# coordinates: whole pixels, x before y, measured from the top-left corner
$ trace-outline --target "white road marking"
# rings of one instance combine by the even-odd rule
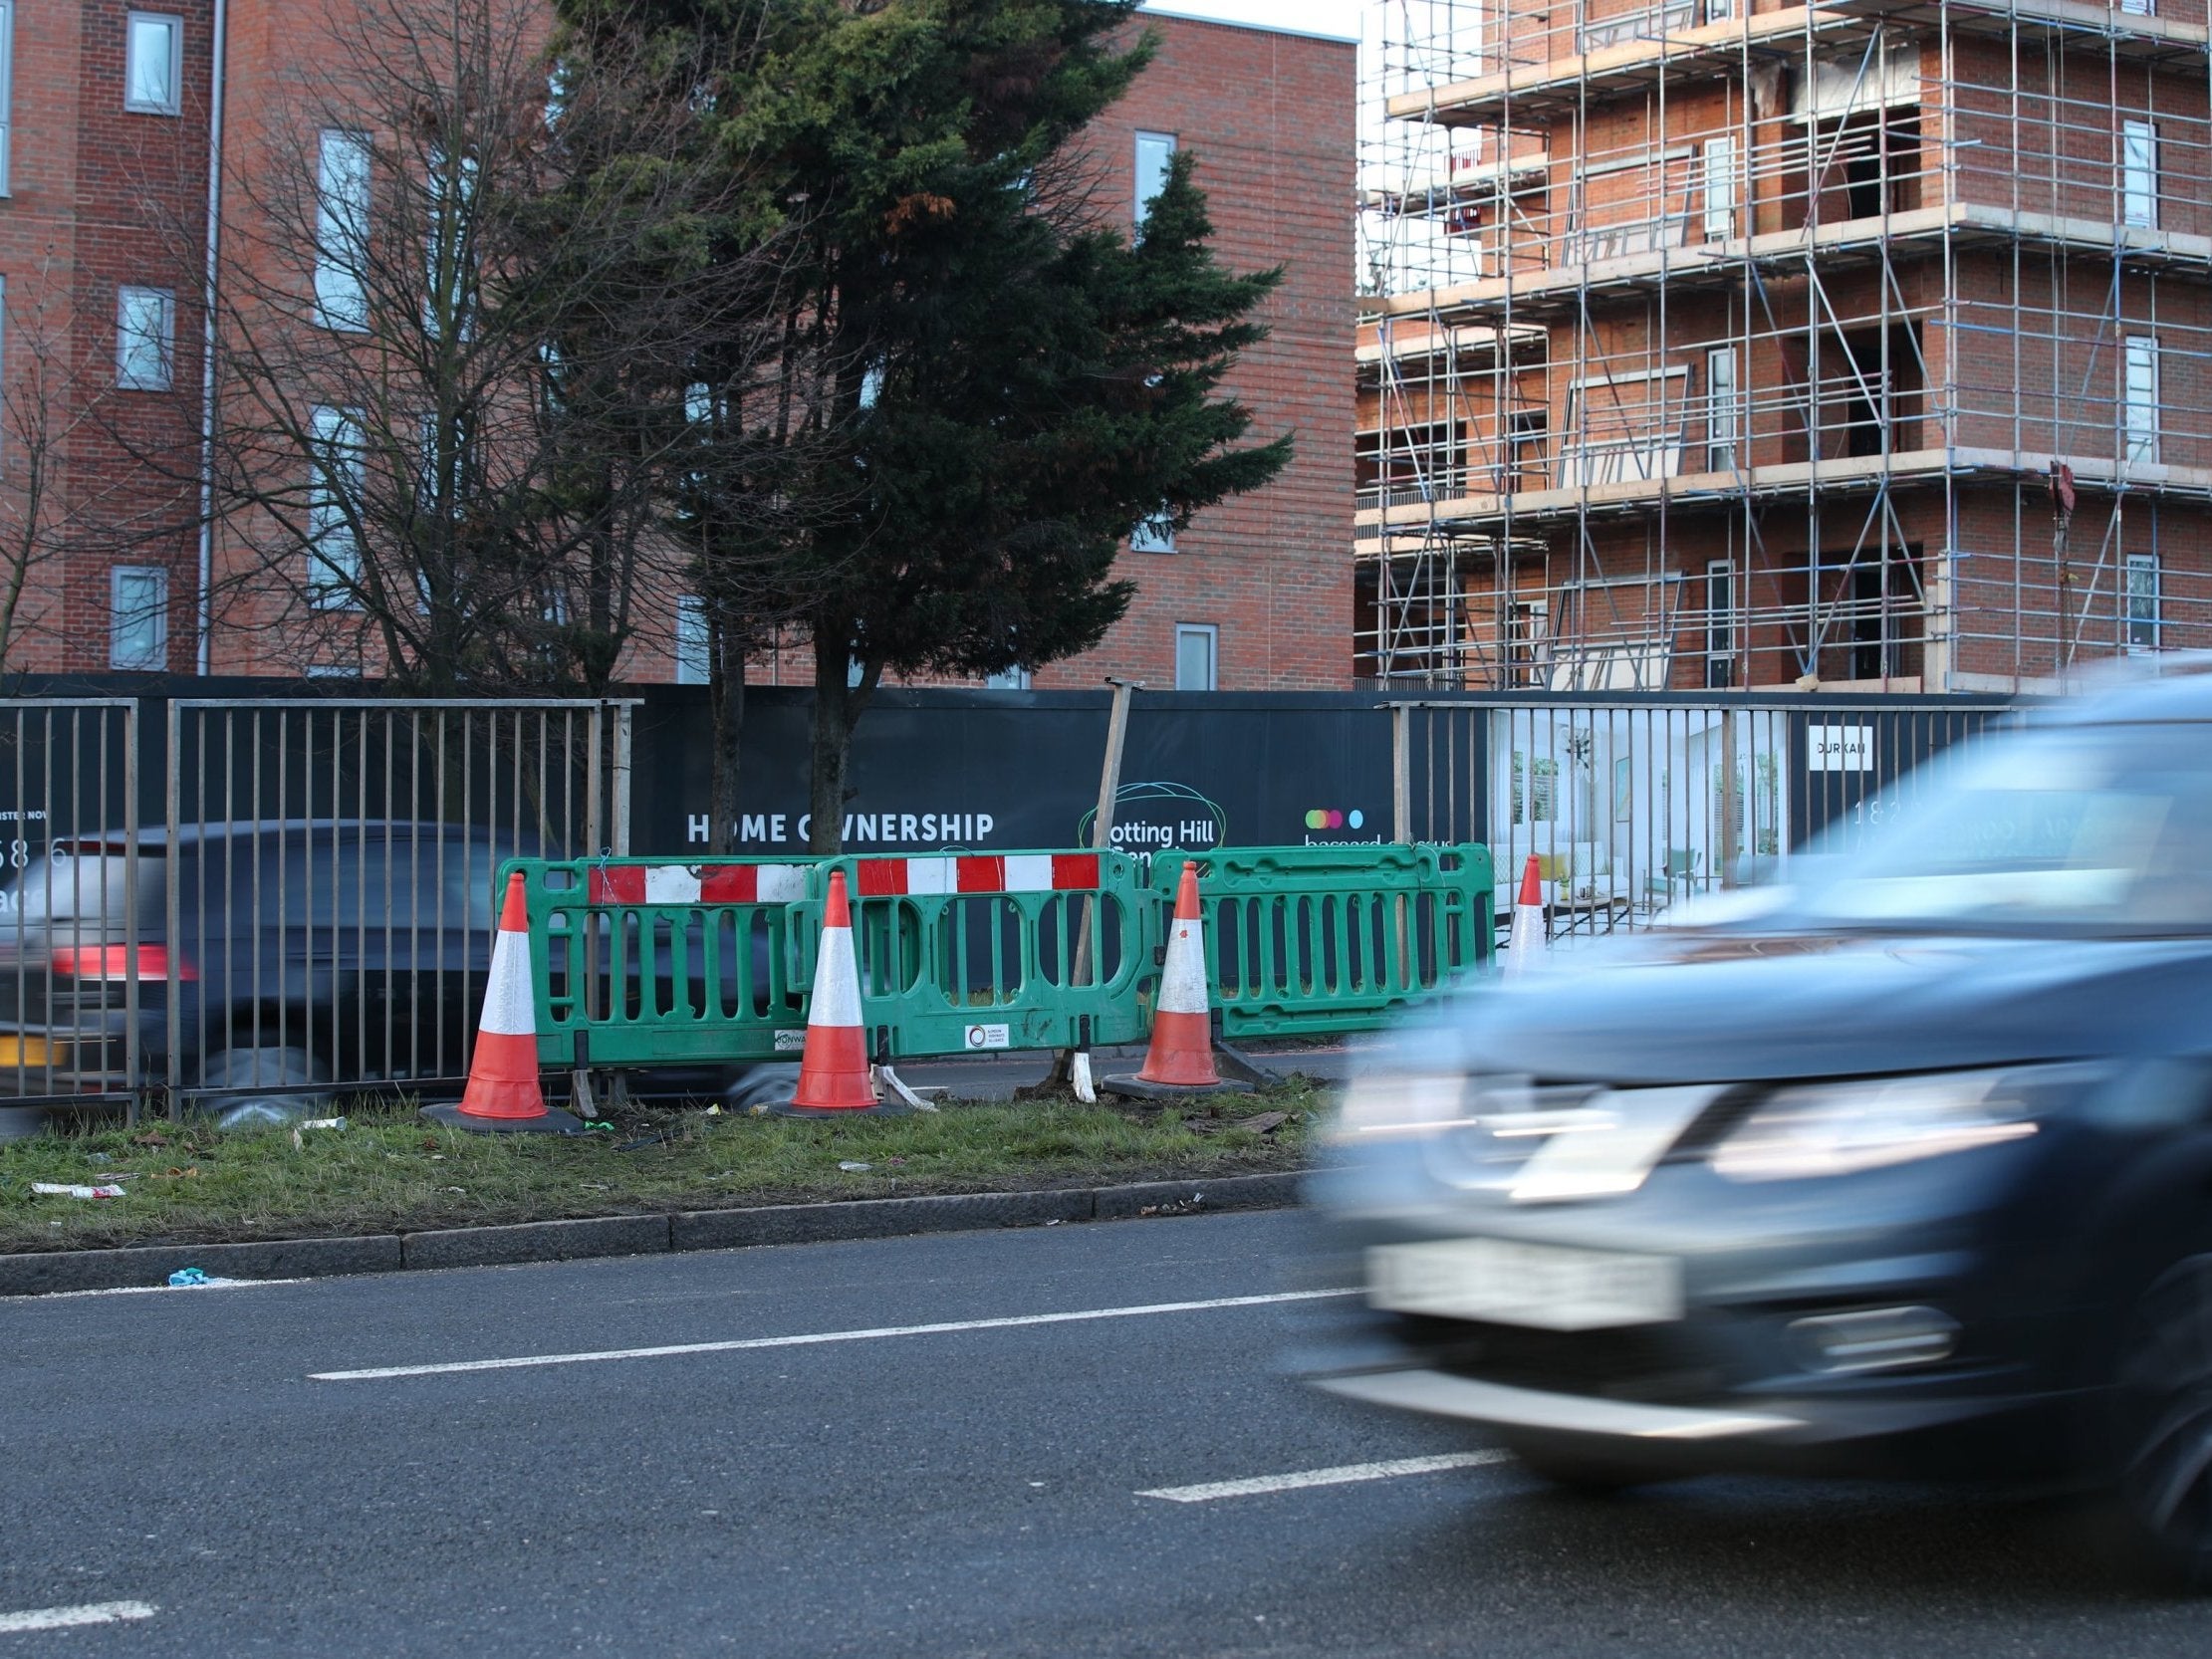
[[[151,1618],[158,1610],[153,1604],[134,1600],[49,1608],[0,1614],[0,1633],[13,1633],[115,1623]]]
[[[361,1381],[753,1350],[1101,1320],[1261,1305],[1359,1295],[1355,1289],[1291,1292],[1194,1301],[859,1329],[607,1350],[546,1354],[309,1373],[309,1381]]]
[[[1494,1464],[1510,1460],[1510,1454],[1501,1450],[1478,1451],[1356,1464],[1246,1479],[1140,1491],[1135,1496],[1179,1503],[1197,1503],[1310,1488],[1383,1480]]]
[[[179,1290],[197,1291],[295,1285],[309,1283],[308,1279],[290,1278],[271,1280],[251,1280],[212,1278],[189,1286],[134,1286],[70,1292],[33,1293],[0,1297],[0,1301],[45,1302],[77,1298],[156,1294]]]

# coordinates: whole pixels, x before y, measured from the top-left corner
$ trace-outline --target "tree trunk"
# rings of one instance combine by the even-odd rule
[[[814,616],[812,630],[815,663],[808,850],[819,855],[835,855],[842,851],[842,835],[852,724],[850,672],[851,659],[850,632],[842,617]]]
[[[745,651],[735,632],[717,616],[712,622],[709,693],[712,716],[712,750],[710,788],[710,845],[718,855],[735,855],[740,852],[739,777],[742,724],[745,700]]]

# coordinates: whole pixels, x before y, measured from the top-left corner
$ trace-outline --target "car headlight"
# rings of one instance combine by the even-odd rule
[[[1339,1145],[1368,1144],[1382,1139],[1423,1137],[1471,1121],[1465,1109],[1469,1079],[1457,1073],[1376,1071],[1359,1076],[1349,1087],[1327,1138]]]
[[[1715,1172],[1737,1181],[1763,1181],[1848,1174],[2026,1138],[2038,1132],[2038,1118],[2088,1079],[2088,1067],[2066,1066],[1945,1073],[1789,1086],[1767,1097],[1712,1153]]]

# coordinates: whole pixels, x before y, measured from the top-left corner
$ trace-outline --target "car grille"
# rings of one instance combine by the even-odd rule
[[[1438,1368],[1483,1381],[1540,1390],[1647,1403],[1683,1403],[1706,1399],[1737,1379],[1720,1343],[1694,1321],[1667,1325],[1565,1332],[1473,1321],[1407,1315],[1403,1321],[1406,1340]]]

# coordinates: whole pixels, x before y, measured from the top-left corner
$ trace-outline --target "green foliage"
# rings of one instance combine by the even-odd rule
[[[576,36],[701,32],[728,43],[728,72],[700,95],[728,162],[763,180],[756,233],[783,238],[785,333],[773,388],[724,399],[718,447],[743,458],[739,489],[773,491],[782,505],[774,582],[764,585],[754,544],[747,603],[762,605],[770,586],[818,639],[816,823],[835,826],[849,728],[881,671],[982,673],[1059,659],[1095,645],[1128,604],[1133,586],[1112,573],[1117,546],[1133,524],[1164,513],[1171,523],[1275,476],[1290,456],[1288,437],[1242,447],[1251,412],[1220,389],[1238,354],[1265,337],[1251,318],[1281,273],[1233,274],[1216,264],[1193,156],[1181,153],[1133,242],[1105,210],[1126,165],[1088,153],[1081,135],[1146,66],[1152,43],[1127,33],[1136,0],[563,0]],[[865,667],[860,694],[847,695],[847,663]]]

